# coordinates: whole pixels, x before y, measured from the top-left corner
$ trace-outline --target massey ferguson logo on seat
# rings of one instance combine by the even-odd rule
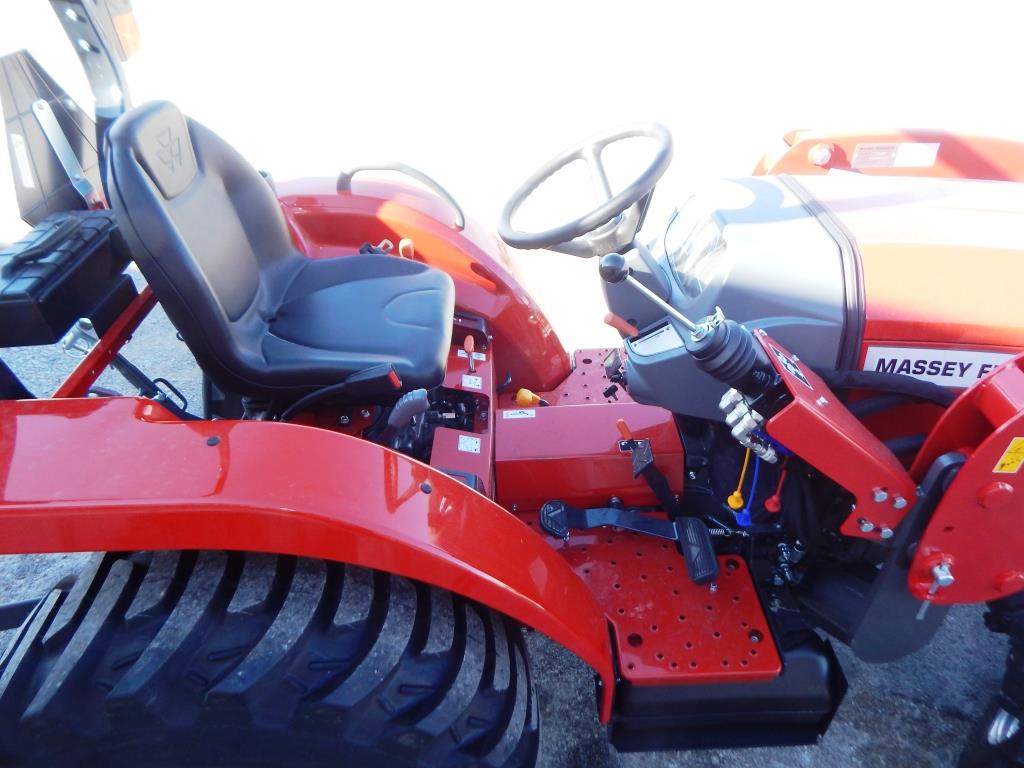
[[[868,347],[863,370],[906,375],[945,386],[967,388],[1013,355],[1005,353],[971,350],[889,347]]]
[[[181,140],[179,136],[174,136],[169,126],[166,130],[157,135],[157,140],[160,146],[157,155],[161,162],[173,173],[176,169],[182,165],[182,155]]]

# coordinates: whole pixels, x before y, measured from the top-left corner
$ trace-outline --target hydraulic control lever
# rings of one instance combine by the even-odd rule
[[[779,377],[763,349],[748,329],[736,322],[725,318],[719,307],[714,313],[695,322],[689,318],[633,277],[623,255],[613,252],[602,257],[600,263],[600,276],[610,284],[627,283],[653,303],[660,311],[683,327],[682,340],[687,351],[703,371],[753,400],[761,397],[778,384]]]
[[[612,284],[626,282],[656,305],[659,309],[678,322],[688,331],[692,333],[697,330],[698,325],[688,318],[632,276],[631,272],[623,255],[612,251],[601,258],[599,269],[602,279],[606,282]]]
[[[656,466],[650,440],[644,439],[635,439],[624,419],[618,419],[616,425],[622,439],[619,442],[620,450],[628,451],[631,456],[632,469],[634,478],[642,476],[653,492],[666,513],[671,517],[677,517],[683,515],[679,503],[670,488],[667,478]]]

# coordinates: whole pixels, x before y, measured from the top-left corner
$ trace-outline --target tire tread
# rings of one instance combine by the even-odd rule
[[[536,760],[539,733],[536,700],[520,627],[493,611],[445,591],[382,572],[291,556],[208,552],[98,553],[74,583],[58,585],[29,615],[0,660],[0,761],[5,765],[91,764],[156,766],[211,762],[229,765],[276,765],[296,754],[308,765],[485,766],[531,766]]]

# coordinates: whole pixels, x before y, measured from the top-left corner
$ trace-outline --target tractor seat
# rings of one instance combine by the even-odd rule
[[[370,367],[391,362],[402,381],[402,391],[438,386],[444,378],[454,310],[454,287],[449,275],[416,262],[388,255],[357,255],[311,260],[296,250],[278,201],[267,181],[221,138],[167,102],[152,102],[131,110],[118,119],[110,131],[106,183],[110,203],[136,263],[205,373],[224,391],[255,398],[293,400]]]

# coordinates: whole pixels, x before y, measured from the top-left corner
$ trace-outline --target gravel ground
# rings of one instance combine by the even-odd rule
[[[1005,640],[984,631],[979,607],[953,609],[931,646],[898,663],[871,666],[858,661],[843,647],[837,649],[851,687],[828,734],[817,747],[620,754],[609,746],[595,713],[592,675],[584,664],[543,637],[531,634],[530,651],[540,692],[542,716],[542,765],[552,768],[570,766],[638,768],[642,766],[706,766],[729,765],[735,768],[771,768],[784,766],[930,768],[954,765],[962,741],[999,681],[1006,648]],[[128,357],[151,376],[165,376],[177,385],[197,411],[200,404],[200,385],[193,358],[175,335],[161,310],[155,311],[126,348]],[[85,555],[0,556],[0,600],[9,601],[40,595],[56,581],[79,570]],[[57,348],[4,349],[2,356],[37,395],[51,391],[76,362]],[[99,383],[124,391],[120,378],[108,372]],[[0,647],[6,647],[6,638],[0,632]]]

